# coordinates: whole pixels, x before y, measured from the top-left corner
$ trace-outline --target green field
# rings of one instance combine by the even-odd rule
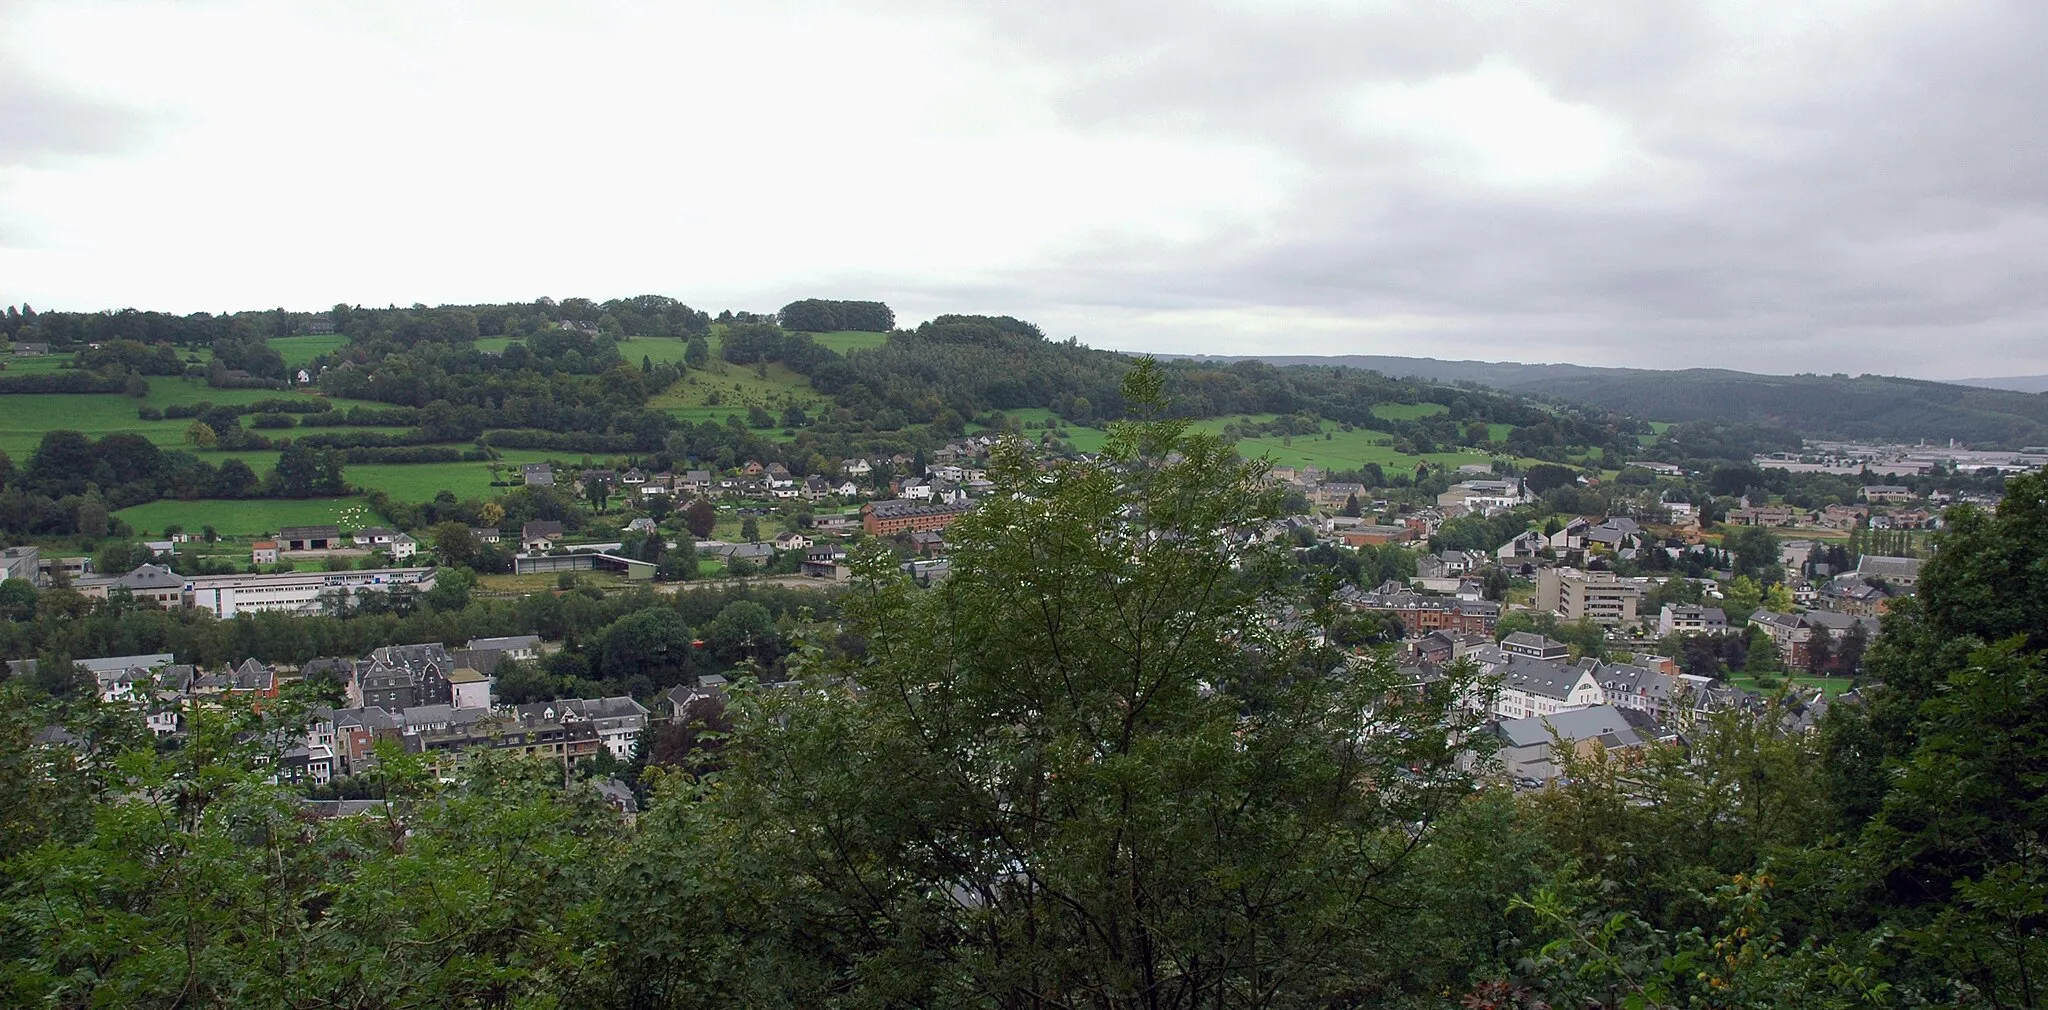
[[[338,334],[300,335],[270,338],[267,342],[271,348],[278,351],[288,366],[295,368],[303,366],[319,355],[332,352],[347,343],[348,337]]]
[[[379,522],[359,497],[293,500],[163,500],[120,510],[114,514],[142,534],[158,535],[171,523],[195,532],[210,524],[223,536],[247,537],[274,532],[284,526],[334,523],[350,529]]]
[[[379,464],[349,464],[344,475],[349,483],[368,490],[383,490],[399,501],[412,502],[431,501],[441,490],[451,491],[459,499],[476,498],[486,500],[511,489],[507,487],[492,487],[491,463],[482,460],[439,463]],[[610,461],[612,457],[543,450],[501,450],[499,480],[516,479],[519,464],[559,460],[566,466],[599,465]]]
[[[63,370],[74,359],[69,355],[51,354],[26,357],[6,356],[5,352],[0,352],[0,373],[8,376],[53,374]]]
[[[1850,689],[1851,679],[1846,677],[1836,677],[1799,675],[1789,677],[1781,676],[1777,678],[1781,686],[1788,680],[1805,689],[1820,688],[1830,697],[1839,696]],[[1748,673],[1738,673],[1728,676],[1730,685],[1752,692],[1769,694],[1758,687],[1756,676]]]
[[[1374,405],[1370,411],[1373,416],[1386,420],[1412,420],[1447,413],[1449,408],[1442,404],[1432,403],[1380,403]]]

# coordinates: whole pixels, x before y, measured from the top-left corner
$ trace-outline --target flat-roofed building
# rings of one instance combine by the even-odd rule
[[[1637,620],[1637,606],[1642,594],[1641,587],[1632,582],[1623,581],[1612,572],[1579,570],[1566,568],[1551,568],[1538,571],[1536,604],[1538,609],[1555,612],[1571,622],[1589,618],[1598,623],[1611,625],[1632,623]]]
[[[300,572],[266,575],[193,576],[184,580],[184,605],[212,612],[216,617],[229,618],[247,612],[278,611],[309,614],[323,612],[330,593],[343,592],[353,594],[390,592],[393,588],[422,593],[434,588],[436,568],[391,568],[337,572]]]

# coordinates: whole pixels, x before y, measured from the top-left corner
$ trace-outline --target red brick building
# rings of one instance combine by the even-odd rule
[[[942,529],[967,512],[970,506],[965,503],[933,503],[893,500],[870,503],[862,508],[863,529],[870,535],[887,536],[902,532],[915,532]]]

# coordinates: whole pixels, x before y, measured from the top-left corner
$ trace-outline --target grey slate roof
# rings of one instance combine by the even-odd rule
[[[1642,737],[1621,710],[1608,704],[1547,715],[1503,721],[1497,724],[1497,731],[1506,745],[1512,747],[1527,747],[1551,742],[1553,729],[1568,742],[1596,739],[1609,748],[1632,746],[1644,742]]]

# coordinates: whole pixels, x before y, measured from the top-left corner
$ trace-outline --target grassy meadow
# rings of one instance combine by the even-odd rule
[[[162,500],[120,510],[114,514],[142,534],[157,536],[169,525],[175,524],[195,533],[210,524],[223,536],[240,538],[272,533],[285,526],[331,524],[353,527],[376,524],[377,520],[360,497],[289,500]]]
[[[1372,415],[1384,420],[1413,420],[1447,413],[1449,408],[1442,404],[1434,403],[1378,403],[1369,410]]]
[[[267,342],[271,348],[278,351],[288,366],[295,368],[304,366],[317,356],[337,350],[347,342],[347,337],[340,334],[325,334],[321,335],[300,335],[270,338]]]

